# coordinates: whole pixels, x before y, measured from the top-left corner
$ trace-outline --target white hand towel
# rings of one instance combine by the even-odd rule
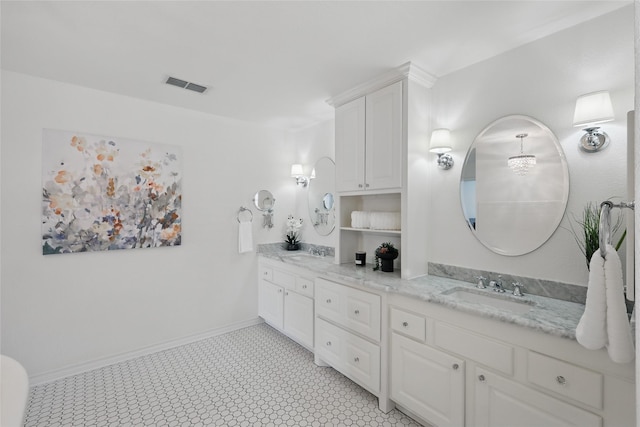
[[[610,359],[617,363],[627,363],[632,361],[635,353],[631,329],[627,315],[624,298],[621,263],[616,251],[611,245],[606,245],[606,259],[601,257],[599,249],[593,254],[590,264],[590,271],[585,310],[576,329],[576,337],[578,342],[586,348],[595,350],[606,346]]]
[[[604,265],[607,303],[607,328],[608,342],[607,349],[611,360],[617,363],[630,363],[634,358],[635,352],[629,319],[627,315],[624,294],[622,267],[619,257],[615,249],[610,245],[606,246],[607,253]]]
[[[579,343],[586,348],[592,350],[596,350],[605,346],[607,342],[606,319],[606,291],[605,286],[604,259],[598,250],[592,255],[589,268],[590,270],[589,275],[585,310],[576,329],[576,338]]]
[[[238,245],[239,253],[244,253],[253,251],[252,228],[252,221],[241,221],[239,224],[239,238]]]

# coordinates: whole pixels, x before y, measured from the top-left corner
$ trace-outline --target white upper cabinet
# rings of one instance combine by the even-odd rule
[[[336,108],[336,187],[339,192],[374,190],[401,189],[402,184],[402,104],[402,80]]]

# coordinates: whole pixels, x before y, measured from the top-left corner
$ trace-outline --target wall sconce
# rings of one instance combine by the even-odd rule
[[[439,168],[446,170],[451,168],[454,163],[453,157],[448,152],[452,150],[451,146],[449,145],[450,133],[449,129],[442,129],[434,129],[431,135],[429,151],[437,154],[438,156],[437,163]]]
[[[296,179],[296,184],[305,187],[308,185],[309,179],[308,177],[304,176],[302,164],[293,164],[291,167],[291,177],[292,177]]]
[[[608,135],[604,131],[599,131],[599,127],[594,125],[600,123],[608,122],[614,120],[614,115],[610,95],[608,91],[600,91],[579,96],[576,103],[573,123],[574,127],[584,127],[583,129],[586,133],[580,138],[580,147],[585,151],[590,153],[602,150],[609,144],[610,140]]]

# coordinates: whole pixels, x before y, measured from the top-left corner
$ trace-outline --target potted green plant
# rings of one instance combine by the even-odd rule
[[[380,269],[384,272],[394,272],[394,260],[398,257],[399,253],[392,243],[388,242],[384,242],[378,247],[375,252],[375,264],[372,270],[376,271]]]
[[[598,204],[592,202],[588,202],[579,218],[573,215],[573,221],[577,224],[576,229],[570,221],[570,230],[581,251],[585,257],[587,267],[589,270],[589,265],[594,252],[598,250],[600,245],[599,240],[599,234],[600,208]],[[618,215],[615,222],[611,227],[611,236],[615,235],[622,224],[622,216]],[[619,249],[626,235],[625,229],[620,238],[615,246],[616,251]]]
[[[300,230],[302,227],[303,221],[301,218],[296,220],[293,215],[289,215],[286,224],[286,228],[285,241],[287,250],[299,250],[300,248],[301,234]]]

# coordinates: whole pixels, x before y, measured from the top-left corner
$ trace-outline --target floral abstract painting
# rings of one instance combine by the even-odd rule
[[[182,159],[180,147],[72,132],[44,129],[43,134],[42,163],[42,250],[44,255],[53,254],[181,245],[182,203]]]

